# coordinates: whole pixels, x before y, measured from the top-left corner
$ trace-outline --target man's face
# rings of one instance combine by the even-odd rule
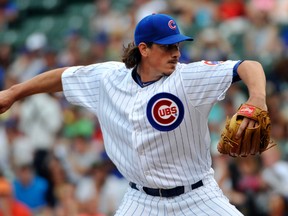
[[[179,43],[175,44],[167,45],[154,44],[149,48],[148,57],[147,55],[147,60],[152,70],[167,76],[171,74],[175,69],[181,55],[179,49]]]

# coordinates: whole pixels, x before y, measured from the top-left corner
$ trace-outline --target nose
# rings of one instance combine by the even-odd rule
[[[178,57],[176,58],[180,58],[181,54],[180,52],[179,45],[175,45],[174,47],[173,45],[173,49],[171,51],[173,58]]]

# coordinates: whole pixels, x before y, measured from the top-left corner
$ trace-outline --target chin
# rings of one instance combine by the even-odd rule
[[[171,75],[174,71],[175,69],[171,70],[168,71],[163,73],[166,77],[167,76]]]
[[[174,65],[170,67],[168,71],[171,73],[175,71],[176,67],[176,65]]]
[[[172,74],[175,70],[176,69],[176,65],[169,65],[165,70],[161,70],[165,72],[161,73],[166,76],[168,76]]]

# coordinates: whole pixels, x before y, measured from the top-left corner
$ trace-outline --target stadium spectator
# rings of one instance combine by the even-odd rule
[[[48,191],[48,184],[47,180],[41,177],[36,175],[34,172],[33,166],[30,164],[22,164],[17,166],[16,171],[16,177],[13,181],[13,187],[15,195],[15,198],[19,201],[25,203],[33,212],[33,214],[39,214],[44,212],[47,211],[47,202],[46,198]]]
[[[56,135],[62,127],[63,120],[61,107],[56,97],[52,94],[38,94],[22,102],[21,107],[19,111],[19,130],[25,134],[31,140],[31,144],[36,152],[37,149],[43,149],[50,150],[55,140]],[[29,125],[29,127],[26,126]]]
[[[14,195],[12,186],[10,181],[5,178],[6,177],[1,176],[0,179],[0,207],[1,205],[0,212],[0,216],[32,216],[32,212],[31,211],[26,205],[19,201],[14,198]]]
[[[14,2],[15,1],[9,0],[0,0],[0,31],[1,29],[3,30],[8,29],[11,25],[12,24],[16,21],[19,16],[19,12],[17,6]]]
[[[43,58],[42,51],[47,44],[47,38],[45,34],[39,32],[35,32],[30,34],[27,38],[25,42],[25,46],[22,51],[22,52],[17,55],[17,56],[11,64],[8,70],[8,74],[7,75],[10,79],[14,79],[15,82],[18,82],[27,80],[38,74],[40,70],[44,67],[44,63]]]

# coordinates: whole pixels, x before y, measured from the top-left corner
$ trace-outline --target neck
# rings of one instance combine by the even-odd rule
[[[155,81],[159,80],[159,79],[164,76],[163,75],[162,73],[156,71],[149,67],[145,67],[142,65],[138,65],[137,68],[137,72],[140,77],[142,82],[146,82]]]

